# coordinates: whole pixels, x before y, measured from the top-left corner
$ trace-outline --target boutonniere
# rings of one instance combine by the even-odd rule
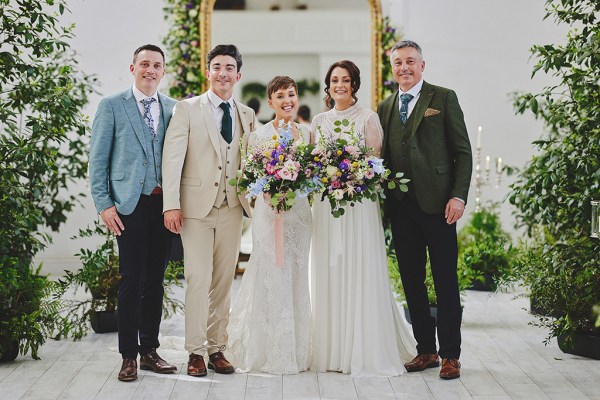
[[[424,115],[426,117],[432,116],[442,113],[440,112],[442,111],[431,108],[427,108]]]

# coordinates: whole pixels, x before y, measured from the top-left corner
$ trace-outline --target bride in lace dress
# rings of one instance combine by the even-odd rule
[[[307,198],[298,198],[292,209],[283,213],[284,254],[285,260],[284,267],[276,267],[274,244],[274,212],[266,200],[258,196],[255,206],[252,223],[253,250],[241,283],[238,296],[231,313],[228,327],[229,345],[225,355],[240,372],[254,371],[276,374],[295,374],[308,369],[310,361],[311,322],[308,277],[308,265],[311,231],[311,212]],[[290,77],[276,77],[267,85],[268,103],[276,115],[274,120],[262,126],[252,133],[248,141],[249,149],[264,141],[270,141],[277,132],[278,121],[292,121],[298,108],[297,85]],[[295,139],[303,138],[308,143],[310,134],[295,127],[291,128]]]
[[[334,218],[328,201],[315,201],[313,208],[313,236],[311,252],[311,294],[313,318],[313,356],[311,370],[349,372],[353,377],[394,376],[402,374],[405,370],[403,364],[411,360],[416,354],[416,343],[408,326],[399,311],[391,289],[388,274],[386,247],[378,202],[365,200],[352,206],[345,207],[346,213],[338,218]],[[313,119],[311,129],[314,141],[318,142],[319,134],[334,134],[334,121],[346,119],[355,125],[355,130],[364,140],[366,145],[373,148],[376,155],[380,152],[383,134],[377,113],[356,104],[356,92],[360,86],[359,69],[350,61],[339,61],[330,67],[325,79],[328,106],[333,108],[326,112],[319,114]]]

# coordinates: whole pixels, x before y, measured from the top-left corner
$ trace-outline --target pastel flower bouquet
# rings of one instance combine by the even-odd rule
[[[237,185],[239,193],[246,192],[246,198],[251,199],[267,193],[272,208],[278,212],[290,210],[297,198],[304,198],[315,192],[322,190],[323,184],[320,179],[320,170],[322,165],[314,160],[312,153],[315,146],[307,143],[303,140],[294,140],[290,124],[285,124],[281,121],[277,133],[269,140],[263,141],[250,149],[243,159],[243,170],[238,172],[238,178],[229,181],[230,185]]]
[[[404,174],[400,172],[391,178],[391,171],[382,165],[384,160],[373,155],[373,149],[366,146],[359,135],[354,131],[354,124],[345,119],[340,121],[335,121],[334,135],[320,134],[319,138],[318,147],[313,150],[314,158],[322,164],[321,173],[321,181],[324,186],[322,199],[328,198],[331,206],[331,212],[334,217],[339,217],[345,213],[344,207],[348,205],[353,206],[355,202],[362,202],[364,198],[376,202],[379,196],[385,198],[383,186],[385,182],[390,190],[397,187],[404,192],[408,191],[408,179],[402,178]]]

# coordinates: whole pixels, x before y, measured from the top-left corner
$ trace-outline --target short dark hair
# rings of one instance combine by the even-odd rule
[[[247,106],[253,109],[255,113],[258,113],[260,108],[260,100],[255,97],[252,98],[248,100],[250,101],[247,102]]]
[[[413,48],[417,50],[423,59],[423,55],[421,47],[415,42],[410,40],[403,40],[398,42],[394,45],[390,51],[390,54],[396,50],[398,49],[405,48]]]
[[[294,79],[287,76],[276,76],[268,83],[267,88],[267,96],[270,100],[272,94],[279,90],[283,89],[287,89],[293,86],[297,94],[298,92],[298,88],[297,84]]]
[[[134,51],[133,56],[133,62],[131,63],[135,64],[138,54],[142,51],[147,50],[157,52],[161,54],[163,59],[163,65],[165,61],[165,56],[163,50],[159,47],[155,45],[151,44],[147,44],[139,47]]]
[[[330,90],[330,83],[331,75],[334,69],[338,67],[345,69],[349,72],[351,79],[352,97],[356,103],[357,99],[356,93],[359,89],[361,84],[360,75],[360,71],[356,64],[351,61],[347,60],[344,60],[333,63],[328,70],[324,81],[325,85],[324,91],[326,94],[325,98],[324,98],[326,106],[330,109],[334,107],[334,101],[331,97],[329,90]]]
[[[298,109],[297,115],[305,121],[310,121],[311,112],[309,106],[305,105],[301,105]]]
[[[230,56],[235,59],[238,73],[241,69],[242,65],[242,56],[237,47],[232,44],[227,45],[217,45],[207,54],[206,59],[206,68],[209,69],[211,62],[215,57],[219,55]]]

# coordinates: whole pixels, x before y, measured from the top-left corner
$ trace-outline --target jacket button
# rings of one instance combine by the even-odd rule
[[[214,185],[217,187],[219,186],[217,185],[219,185],[216,181]]]
[[[220,166],[217,167],[219,168],[217,169],[222,170],[222,167]]]

